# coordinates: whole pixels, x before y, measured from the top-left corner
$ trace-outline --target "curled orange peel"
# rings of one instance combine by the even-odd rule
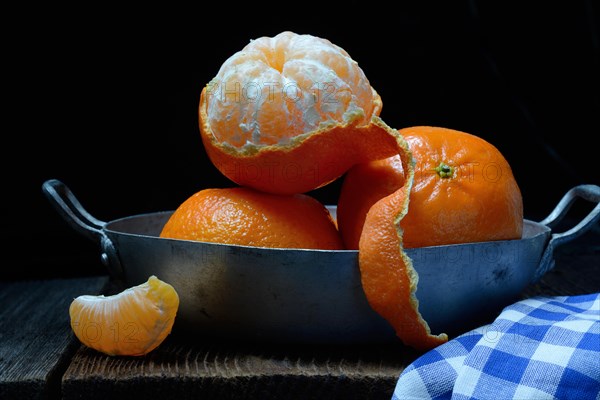
[[[395,138],[396,151],[400,157],[405,176],[404,185],[395,192],[375,203],[368,211],[359,242],[359,264],[363,289],[370,305],[375,311],[389,322],[402,342],[419,350],[428,350],[446,342],[448,338],[447,334],[432,335],[427,323],[418,311],[417,289],[418,275],[412,265],[412,261],[404,251],[400,223],[407,213],[409,205],[409,196],[414,180],[415,164],[407,143],[398,131],[392,129],[381,122],[379,125],[383,132]]]

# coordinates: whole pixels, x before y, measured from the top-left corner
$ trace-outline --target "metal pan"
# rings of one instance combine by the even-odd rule
[[[102,260],[111,276],[129,286],[140,284],[153,274],[174,286],[181,299],[174,329],[215,337],[248,340],[311,343],[370,343],[397,340],[391,326],[370,308],[362,290],[358,265],[358,252],[351,250],[342,251],[263,248],[160,238],[159,233],[172,211],[131,216],[108,222],[99,221],[86,211],[68,188],[59,180],[50,180],[43,183],[42,190],[61,215],[75,230],[99,244]],[[434,333],[447,332],[463,333],[480,316],[488,315],[515,300],[524,288],[538,280],[554,266],[553,252],[555,248],[581,235],[600,218],[600,203],[573,228],[563,233],[552,233],[550,226],[563,217],[575,199],[579,197],[595,203],[600,202],[600,187],[593,185],[580,185],[568,191],[550,215],[541,222],[524,220],[523,239],[407,249],[419,277],[417,293],[420,311]],[[330,211],[335,215],[335,207],[329,207]]]

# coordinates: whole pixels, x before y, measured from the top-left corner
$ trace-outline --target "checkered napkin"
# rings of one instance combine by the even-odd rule
[[[528,400],[555,399],[600,400],[600,293],[587,295],[552,297],[536,297],[517,302],[505,308],[494,322],[464,334],[424,354],[405,369],[398,379],[392,400],[463,399],[523,399]]]

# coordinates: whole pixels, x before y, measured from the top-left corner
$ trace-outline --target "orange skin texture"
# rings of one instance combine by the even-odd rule
[[[206,86],[202,91],[199,110],[200,130],[204,146],[211,161],[222,174],[239,185],[250,187],[267,193],[284,194],[304,193],[321,187],[337,179],[355,164],[388,157],[394,154],[388,146],[381,145],[378,140],[390,143],[393,139],[380,128],[381,122],[375,115],[371,124],[359,126],[351,124],[346,125],[339,123],[299,136],[286,145],[275,145],[255,147],[250,151],[239,149],[216,140],[208,123],[206,93]]]
[[[418,126],[400,130],[410,147],[416,161],[414,186],[411,191],[409,211],[401,223],[405,248],[487,241],[521,239],[523,224],[523,206],[521,193],[507,161],[493,145],[476,136],[464,132],[438,127]],[[394,192],[401,185],[403,173],[397,156],[383,160],[357,165],[346,175],[340,195],[338,207],[338,225],[347,248],[356,249],[367,211],[378,199]],[[441,162],[453,167],[455,171],[450,178],[442,179],[435,170]]]
[[[223,189],[204,189],[192,195],[178,207],[164,226],[160,236],[164,238],[169,238],[261,247],[318,249],[339,250],[344,248],[336,226],[328,210],[317,200],[307,195],[302,194],[283,196],[259,192],[251,189],[238,187]]]

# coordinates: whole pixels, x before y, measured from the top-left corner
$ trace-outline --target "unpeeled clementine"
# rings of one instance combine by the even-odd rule
[[[521,192],[508,162],[497,148],[480,137],[460,131],[441,127],[417,126],[399,130],[408,143],[415,160],[415,179],[410,195],[410,206],[407,214],[400,223],[403,234],[404,247],[409,248],[485,241],[521,239],[523,225],[523,206]],[[389,158],[356,165],[345,176],[340,193],[337,212],[338,224],[346,248],[357,249],[367,212],[378,200],[393,193],[404,184],[404,174],[398,155]]]

